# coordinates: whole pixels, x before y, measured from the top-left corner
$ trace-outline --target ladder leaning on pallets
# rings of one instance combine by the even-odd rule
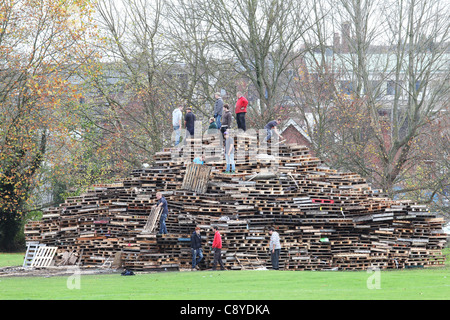
[[[40,247],[47,246],[44,244],[40,244],[39,242],[35,241],[31,241],[26,243],[27,247],[27,249],[24,260],[23,265],[24,268],[28,268],[32,266],[31,265],[36,254],[39,248]]]

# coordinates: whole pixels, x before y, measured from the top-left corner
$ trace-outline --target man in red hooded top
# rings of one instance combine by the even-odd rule
[[[241,130],[246,131],[246,127],[245,118],[247,110],[248,102],[248,100],[243,96],[241,92],[237,92],[237,100],[235,108],[236,117],[237,125],[238,129],[243,129]]]

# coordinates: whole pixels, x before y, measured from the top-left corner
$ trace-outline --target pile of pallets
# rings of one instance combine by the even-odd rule
[[[191,267],[190,236],[197,225],[202,228],[204,255],[203,268],[209,267],[212,260],[211,246],[213,238],[211,226],[218,225],[223,238],[223,259],[228,269],[254,269],[271,266],[268,248],[269,240],[268,227],[274,227],[280,235],[281,243],[280,268],[292,270],[362,270],[375,267],[382,269],[395,268],[443,266],[445,261],[442,251],[446,238],[442,230],[444,220],[421,205],[387,199],[371,188],[364,179],[353,173],[343,173],[327,168],[303,146],[280,144],[278,155],[274,158],[267,147],[267,154],[256,156],[246,156],[237,161],[237,174],[223,174],[225,162],[216,157],[205,165],[205,173],[200,165],[196,165],[194,173],[183,160],[192,160],[198,149],[197,141],[192,140],[187,152],[180,151],[181,158],[173,157],[170,149],[156,154],[154,164],[147,168],[134,170],[128,178],[113,184],[96,185],[82,195],[69,198],[59,206],[45,211],[41,221],[30,221],[24,228],[27,240],[58,247],[58,258],[65,252],[77,252],[83,266],[100,266],[121,252],[124,267],[137,271],[166,270],[177,270]],[[166,223],[169,235],[157,235],[158,223],[152,213],[157,191],[162,192],[169,203],[169,214]],[[249,150],[254,141],[247,137],[239,147]],[[152,231],[148,232],[150,222]]]

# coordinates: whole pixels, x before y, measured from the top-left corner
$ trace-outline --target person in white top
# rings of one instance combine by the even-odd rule
[[[279,257],[281,249],[280,238],[278,232],[274,231],[275,230],[272,226],[269,230],[269,234],[271,235],[270,241],[269,248],[271,255],[272,269],[275,270],[279,270]]]
[[[175,146],[177,146],[180,142],[181,131],[182,121],[182,115],[183,105],[179,105],[173,112],[172,115],[173,129],[175,133]]]

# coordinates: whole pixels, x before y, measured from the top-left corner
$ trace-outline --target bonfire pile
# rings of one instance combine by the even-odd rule
[[[190,164],[197,151],[205,152],[193,138],[174,158],[172,148],[157,153],[152,166],[133,171],[128,178],[113,184],[94,185],[90,190],[80,196],[68,198],[64,203],[46,211],[40,221],[31,221],[24,227],[27,240],[58,247],[57,264],[69,253],[76,253],[78,263],[84,266],[102,266],[120,257],[122,267],[137,271],[189,269],[191,264],[190,236],[197,225],[202,228],[204,256],[202,268],[209,268],[212,261],[211,245],[213,236],[211,226],[218,225],[223,237],[223,259],[227,269],[247,269],[270,268],[268,228],[273,226],[280,234],[281,242],[280,269],[299,270],[353,270],[443,266],[446,258],[441,254],[447,237],[442,230],[444,220],[424,206],[409,202],[392,201],[370,187],[364,179],[356,174],[339,172],[326,167],[303,146],[280,144],[276,154],[271,154],[271,148],[266,148],[264,154],[246,155],[237,161],[235,174],[225,174],[223,157],[219,154],[207,156],[205,165]],[[158,222],[152,209],[157,200],[154,194],[158,191],[162,192],[169,204],[167,227],[169,234],[158,235]],[[256,142],[249,136],[235,147],[247,150]],[[152,229],[147,229],[152,220]]]

